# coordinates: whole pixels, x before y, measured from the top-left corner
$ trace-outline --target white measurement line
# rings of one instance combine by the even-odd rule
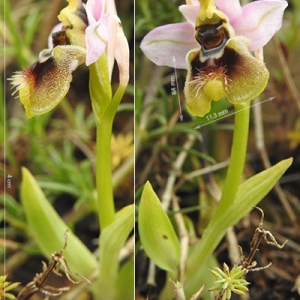
[[[182,111],[180,98],[179,93],[179,89],[177,77],[176,64],[176,59],[174,55],[173,54],[173,59],[174,69],[175,79],[177,91],[178,102],[179,106],[180,114],[179,116],[182,123],[183,120],[183,116]]]
[[[252,107],[256,106],[268,101],[271,101],[276,98],[275,97],[271,97],[263,101],[245,108],[238,111],[234,112],[222,117],[207,123],[204,123],[206,124],[196,126],[194,129],[198,129],[212,123],[228,117],[232,115],[236,114],[244,110],[249,109]]]

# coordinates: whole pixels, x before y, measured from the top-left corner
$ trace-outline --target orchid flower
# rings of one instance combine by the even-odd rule
[[[210,109],[212,100],[217,101],[224,96],[233,104],[252,100],[263,91],[270,75],[263,62],[253,56],[250,52],[261,49],[281,27],[283,13],[288,1],[282,0],[264,0],[256,1],[241,7],[239,0],[200,0],[194,1],[190,4],[180,6],[179,9],[185,18],[187,22],[166,25],[156,28],[146,35],[141,44],[141,49],[149,59],[158,65],[174,66],[172,59],[176,58],[176,67],[189,70],[184,90],[188,111],[193,115],[203,117]]]
[[[77,66],[85,61],[85,65],[89,66],[96,62],[105,51],[107,49],[111,49],[110,44],[115,45],[115,49],[111,50],[112,54],[108,55],[117,61],[120,73],[120,84],[127,85],[129,75],[128,49],[128,45],[122,29],[120,20],[116,15],[105,12],[105,3],[100,0],[88,0],[85,6],[80,0],[68,0],[69,5],[61,11],[58,17],[61,23],[55,27],[52,36],[52,44],[48,48],[54,48],[44,50],[40,53],[39,58],[33,65],[26,69],[13,75],[11,79],[13,85],[19,93],[20,101],[24,105],[26,112],[28,118],[45,113],[53,109],[65,96],[69,90],[72,79],[72,73]],[[110,63],[110,74],[111,76],[112,63]]]

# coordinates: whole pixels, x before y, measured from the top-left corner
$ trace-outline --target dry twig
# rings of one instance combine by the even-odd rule
[[[48,296],[58,296],[62,294],[62,292],[67,291],[70,289],[68,286],[64,287],[54,287],[46,284],[47,278],[52,272],[59,276],[63,276],[59,271],[60,267],[62,266],[64,270],[65,274],[69,281],[74,284],[78,284],[82,281],[76,281],[71,278],[70,274],[75,275],[86,281],[89,283],[91,282],[83,276],[75,272],[71,271],[68,265],[66,259],[62,256],[63,252],[67,246],[67,235],[68,229],[65,233],[65,243],[63,247],[60,252],[54,252],[47,266],[46,262],[42,262],[43,266],[43,270],[42,273],[37,273],[31,282],[26,285],[20,292],[17,297],[17,300],[26,300],[30,299],[32,295],[33,295],[37,292],[41,292]]]
[[[252,271],[260,271],[260,270],[268,268],[272,263],[271,262],[267,265],[262,267],[256,267],[257,263],[258,262],[254,261],[254,256],[259,247],[260,244],[263,238],[268,244],[270,244],[275,246],[278,248],[282,249],[287,242],[287,240],[282,244],[280,245],[270,231],[268,231],[263,228],[263,224],[264,214],[263,210],[258,207],[254,207],[259,210],[260,210],[261,214],[262,214],[260,223],[258,227],[256,229],[250,244],[251,248],[249,255],[246,258],[243,254],[242,248],[240,246],[240,263],[237,265],[242,266],[242,268],[247,271],[245,272]]]

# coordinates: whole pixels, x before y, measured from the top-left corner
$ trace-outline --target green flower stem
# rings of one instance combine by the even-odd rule
[[[223,189],[221,198],[214,215],[207,229],[213,225],[226,211],[229,207],[233,205],[235,200],[239,185],[241,181],[244,168],[245,161],[247,148],[250,114],[250,100],[249,102],[237,104],[235,106],[235,119],[233,141],[232,145],[230,162],[226,177],[225,182]]]
[[[119,105],[127,86],[120,84],[117,90],[113,96],[112,95],[111,85],[106,56],[105,53],[95,63],[89,66],[90,74],[89,90],[96,123],[96,180],[97,198],[98,212],[100,227],[100,235],[99,240],[103,240],[103,234],[113,226],[116,224],[113,191],[111,159],[111,140],[113,121]],[[99,285],[104,284],[105,286],[109,283],[99,277],[95,291],[95,295],[97,299],[101,299],[102,289],[99,289]],[[103,262],[99,258],[99,273],[103,267]],[[109,246],[105,242],[101,244],[101,248]],[[111,261],[113,264],[118,262]],[[107,281],[111,281],[110,277]]]
[[[111,157],[111,144],[112,124],[114,116],[104,119],[104,116],[112,100],[112,93],[105,52],[95,63],[89,66],[90,76],[89,87],[93,110],[94,111],[96,126],[96,183],[97,195],[98,213],[101,231],[113,222],[115,212],[113,195],[112,182]]]
[[[98,212],[101,231],[108,226],[114,221],[115,210],[114,205],[111,163],[111,138],[113,121],[118,107],[126,89],[126,85],[120,85],[115,93],[113,97],[112,96],[111,85],[108,70],[106,56],[104,53],[97,61],[89,67],[90,73],[90,83],[89,87],[93,110],[95,115],[96,125],[96,184],[97,194]]]
[[[215,214],[213,218],[217,218],[230,206],[234,203],[239,185],[241,181],[244,168],[245,161],[247,148],[250,114],[250,101],[246,102],[235,105],[235,119],[233,141],[231,152],[230,164],[228,169],[224,186],[222,193],[221,199],[218,206]]]
[[[113,97],[113,98],[108,107],[99,124],[97,124],[96,151],[96,180],[98,199],[98,208],[100,223],[100,228],[103,229],[109,225],[114,221],[114,210],[113,187],[112,181],[111,158],[111,142],[112,126],[114,118],[121,100],[124,94],[126,87],[120,85]]]
[[[112,122],[102,122],[97,125],[96,142],[96,183],[97,195],[98,211],[100,226],[101,231],[106,227],[111,224],[114,220],[114,216],[115,212],[113,194],[112,181],[111,158],[111,144]]]
[[[224,235],[220,229],[220,221],[228,214],[229,210],[233,207],[243,172],[246,154],[248,137],[250,110],[250,102],[235,105],[235,120],[233,140],[230,163],[227,174],[221,198],[216,211],[207,228],[199,244],[197,244],[188,261],[187,267],[189,275],[187,277],[192,278],[209,258]]]

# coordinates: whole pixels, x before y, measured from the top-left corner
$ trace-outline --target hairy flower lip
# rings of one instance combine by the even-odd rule
[[[86,54],[85,50],[82,47],[69,45],[67,46],[58,46],[51,50],[42,51],[37,61],[32,65],[21,72],[17,72],[10,79],[15,90],[13,94],[19,91],[19,97],[21,102],[25,108],[27,117],[30,118],[36,115],[44,114],[57,106],[67,93],[72,79],[72,70],[74,61],[82,59]]]
[[[262,92],[266,85],[269,77],[269,73],[264,64],[251,55],[247,48],[246,39],[237,36],[228,40],[220,57],[216,58],[200,59],[203,55],[201,50],[194,49],[187,54],[188,73],[184,90],[187,108],[190,113],[195,116],[202,117],[211,110],[211,100],[217,101],[225,96],[229,102],[234,104],[242,102],[250,101]]]

